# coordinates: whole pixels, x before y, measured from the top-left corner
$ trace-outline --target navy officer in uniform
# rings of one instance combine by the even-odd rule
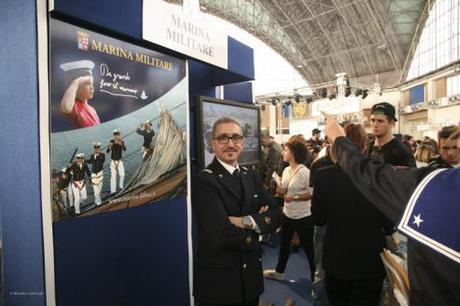
[[[151,120],[147,120],[139,125],[136,131],[136,133],[142,136],[144,140],[142,148],[143,154],[143,159],[147,153],[151,148],[152,142],[155,135],[155,133],[152,127],[152,122]]]
[[[68,209],[73,206],[73,192],[71,186],[71,181],[70,168],[64,167],[66,168],[62,168],[58,175],[57,179],[57,186],[59,197],[63,205],[66,209]],[[69,199],[69,202],[67,202],[67,199]]]
[[[262,252],[258,234],[272,233],[281,225],[282,213],[273,201],[265,189],[259,176],[256,172],[239,165],[237,161],[243,149],[244,139],[240,125],[235,119],[225,117],[219,119],[214,123],[212,131],[212,146],[215,153],[215,157],[211,164],[194,177],[192,188],[192,206],[197,228],[197,243],[195,247],[196,253],[194,271],[194,297],[198,306],[221,305],[258,305],[259,297],[263,291]]]
[[[94,153],[90,155],[89,159],[86,160],[87,163],[91,164],[91,181],[93,188],[96,207],[101,204],[101,192],[102,190],[104,177],[103,176],[103,170],[105,159],[105,154],[101,152],[101,142],[94,142],[93,145],[94,149]]]
[[[91,174],[89,169],[85,161],[83,153],[79,153],[75,155],[76,159],[75,162],[69,165],[69,172],[72,178],[71,183],[73,194],[75,210],[75,214],[80,214],[80,203],[87,199],[87,195],[85,175],[89,178]]]
[[[113,134],[114,138],[110,141],[106,151],[108,154],[111,150],[111,164],[110,162],[111,176],[110,184],[111,194],[116,193],[117,189],[117,176],[119,176],[119,188],[123,190],[125,172],[123,159],[122,158],[122,152],[127,150],[124,142],[122,139],[121,134],[119,129],[114,129]]]

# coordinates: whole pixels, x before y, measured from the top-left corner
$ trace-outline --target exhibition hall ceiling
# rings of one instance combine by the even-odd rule
[[[380,83],[383,88],[392,86],[404,79],[419,37],[430,8],[434,1],[420,0],[200,0],[201,11],[217,16],[233,23],[256,36],[278,52],[290,62],[309,83],[313,85],[334,80],[336,73],[347,72],[350,78],[365,84]],[[171,3],[182,4],[182,0],[166,0]]]

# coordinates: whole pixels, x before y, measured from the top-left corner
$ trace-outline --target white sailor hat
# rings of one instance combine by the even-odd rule
[[[67,62],[60,65],[61,69],[68,73],[69,82],[70,81],[72,81],[78,77],[92,75],[92,70],[95,64],[91,61],[87,60],[78,60],[80,61]]]
[[[147,120],[143,123],[146,124],[152,125],[152,120]]]
[[[118,128],[113,130],[113,134],[120,134],[120,130]]]
[[[84,158],[84,153],[79,153],[74,156],[78,159],[80,159]]]
[[[96,148],[100,148],[101,144],[100,142],[93,142],[93,147]]]
[[[85,69],[90,71],[93,67],[94,69],[94,62],[87,60],[78,60],[80,61],[67,62],[60,65],[60,68],[65,71],[67,72],[68,71],[81,69]]]
[[[65,167],[61,169],[61,172],[66,172],[67,170],[67,168]]]

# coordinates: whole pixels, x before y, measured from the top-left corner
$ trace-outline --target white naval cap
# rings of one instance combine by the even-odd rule
[[[120,134],[120,130],[118,128],[113,130],[113,134]]]
[[[97,148],[101,146],[101,143],[99,142],[93,142],[93,147],[96,148]]]
[[[61,172],[66,172],[67,170],[67,168],[65,167],[61,169]]]
[[[81,69],[90,70],[93,68],[94,68],[94,62],[87,60],[78,60],[80,61],[67,62],[60,65],[60,68],[63,70],[67,72],[68,71]]]
[[[143,123],[146,124],[150,124],[151,125],[152,124],[152,120],[147,120]]]
[[[64,63],[60,65],[60,68],[66,72],[66,78],[69,83],[76,79],[80,77],[87,76],[92,76],[92,70],[94,66],[94,62],[87,60],[78,60],[80,61],[76,61]]]
[[[77,158],[81,158],[79,159],[84,158],[84,153],[79,153],[74,156]]]

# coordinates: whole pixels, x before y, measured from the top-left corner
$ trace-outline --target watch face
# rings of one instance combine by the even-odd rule
[[[252,226],[252,223],[250,218],[246,216],[242,218],[242,222],[244,226],[249,228],[250,227]]]

